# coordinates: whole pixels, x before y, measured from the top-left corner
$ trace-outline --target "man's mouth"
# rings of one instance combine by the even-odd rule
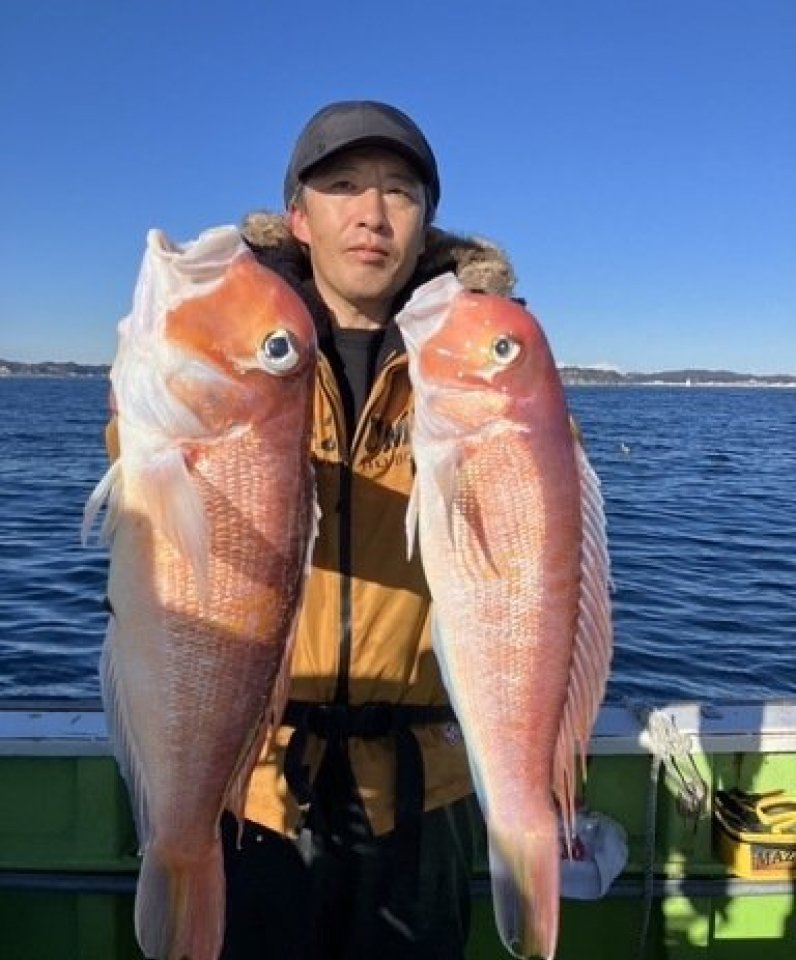
[[[389,255],[388,251],[382,248],[362,245],[349,248],[348,252],[361,261],[368,263],[372,263],[383,262]]]

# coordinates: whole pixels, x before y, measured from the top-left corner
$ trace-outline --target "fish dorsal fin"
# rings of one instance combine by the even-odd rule
[[[581,555],[581,587],[576,635],[573,647],[568,694],[555,752],[553,788],[561,808],[565,829],[569,838],[574,820],[575,772],[575,753],[579,754],[583,773],[590,734],[604,693],[609,670],[612,648],[612,627],[610,603],[610,570],[604,510],[599,479],[590,464],[581,444],[576,439],[575,450],[581,493],[582,538]]]

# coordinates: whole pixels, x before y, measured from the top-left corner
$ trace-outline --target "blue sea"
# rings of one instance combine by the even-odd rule
[[[686,700],[709,701],[796,697],[796,389],[624,387],[569,387],[570,406],[583,431],[592,463],[601,478],[606,505],[614,586],[615,655],[607,702],[641,701],[654,705]],[[0,697],[97,697],[97,661],[107,616],[101,608],[108,562],[104,549],[81,547],[79,532],[84,501],[106,467],[103,440],[108,384],[104,378],[0,378]]]

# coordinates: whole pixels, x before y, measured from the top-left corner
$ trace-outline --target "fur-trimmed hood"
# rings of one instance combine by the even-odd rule
[[[426,281],[448,271],[454,272],[462,284],[469,290],[506,296],[512,295],[516,280],[513,269],[505,253],[491,242],[478,238],[465,238],[431,226],[428,231],[426,246],[408,286],[409,293]],[[291,234],[283,214],[264,212],[252,212],[245,217],[241,226],[241,234],[261,262],[276,271],[295,286],[302,287],[311,279],[310,263],[304,248]]]

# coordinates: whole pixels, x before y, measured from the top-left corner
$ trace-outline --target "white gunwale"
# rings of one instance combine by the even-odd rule
[[[654,707],[670,718],[677,731],[688,739],[691,753],[796,753],[796,700],[707,705],[694,703],[671,704]],[[112,754],[100,701],[83,702],[71,706],[68,701],[16,704],[12,701],[0,702],[0,756],[104,756]],[[601,709],[590,744],[589,753],[593,755],[645,755],[653,752],[644,709],[609,705]]]

